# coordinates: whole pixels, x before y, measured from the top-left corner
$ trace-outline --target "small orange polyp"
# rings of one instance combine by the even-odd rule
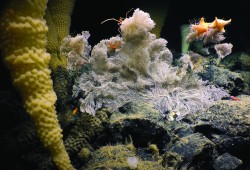
[[[110,43],[109,41],[109,48],[115,50],[121,45],[121,41],[119,41],[115,42],[115,43],[111,41]]]

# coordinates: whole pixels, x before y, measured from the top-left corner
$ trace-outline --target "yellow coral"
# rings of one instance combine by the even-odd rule
[[[71,20],[71,14],[73,10],[74,4],[74,0],[52,0],[48,2],[48,4],[45,17],[49,30],[47,35],[48,37],[48,42],[47,47],[48,51],[51,55],[50,68],[51,66],[52,72],[53,71],[59,66],[63,67],[61,68],[66,68],[67,64],[67,61],[66,56],[62,55],[60,51],[60,47],[63,39],[70,34],[69,33],[69,32]]]
[[[69,157],[65,149],[62,138],[62,130],[58,122],[54,104],[57,98],[52,86],[52,82],[48,65],[51,56],[46,51],[46,36],[48,28],[44,19],[43,18],[48,0],[12,0],[5,10],[1,18],[0,33],[1,48],[4,61],[11,72],[13,83],[20,93],[24,102],[24,106],[28,113],[36,124],[38,134],[44,146],[50,150],[53,160],[58,168],[67,170],[74,169],[70,162]]]
[[[66,104],[68,96],[67,90],[64,90],[69,88],[69,84],[70,80],[67,71],[67,60],[66,56],[61,53],[60,49],[62,42],[65,37],[69,35],[70,31],[71,18],[71,14],[73,10],[74,4],[74,0],[49,0],[47,6],[45,14],[46,23],[49,28],[47,35],[48,42],[46,47],[51,56],[51,59],[49,63],[49,66],[52,72],[51,76],[53,81],[53,86],[58,98],[56,105],[58,112],[63,111],[68,109]]]

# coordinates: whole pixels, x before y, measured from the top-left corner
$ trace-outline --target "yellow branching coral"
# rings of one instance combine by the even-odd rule
[[[62,138],[62,130],[58,122],[54,104],[57,98],[52,86],[52,82],[48,66],[50,58],[50,54],[46,52],[46,36],[48,28],[44,19],[43,19],[47,3],[47,0],[13,0],[6,8],[1,16],[0,35],[2,55],[7,66],[10,69],[14,85],[17,88],[21,95],[24,103],[25,108],[35,123],[37,128],[37,132],[44,146],[50,150],[53,160],[58,168],[61,170],[69,170],[74,169],[70,162],[69,157],[65,149]]]
[[[49,0],[47,6],[45,14],[46,23],[49,29],[47,33],[47,38],[48,42],[46,47],[51,56],[51,59],[49,63],[49,66],[52,72],[51,76],[53,81],[53,86],[58,98],[56,105],[58,112],[67,110],[69,108],[65,108],[68,96],[67,90],[69,87],[70,78],[67,72],[67,57],[61,53],[60,49],[62,42],[65,37],[69,35],[70,31],[71,18],[71,14],[73,10],[74,4],[74,0]]]
[[[67,64],[67,61],[66,56],[62,55],[60,51],[60,47],[63,39],[70,34],[69,33],[69,32],[71,20],[71,14],[73,10],[74,4],[74,0],[53,0],[49,1],[47,6],[45,18],[48,26],[49,27],[49,31],[47,35],[48,37],[48,42],[47,47],[48,51],[51,55],[51,56],[50,66],[52,70],[53,71],[59,66],[66,68]]]

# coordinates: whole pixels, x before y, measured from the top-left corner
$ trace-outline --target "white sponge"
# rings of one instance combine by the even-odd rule
[[[148,32],[152,30],[154,28],[155,24],[155,23],[150,17],[149,13],[147,13],[137,8],[134,12],[132,16],[132,17],[127,18],[123,21],[122,22],[120,27],[122,35],[125,41],[131,41],[131,40],[139,38],[139,39],[143,39],[148,37]]]

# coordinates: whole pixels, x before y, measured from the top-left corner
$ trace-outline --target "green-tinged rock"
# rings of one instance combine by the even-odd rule
[[[214,166],[213,166],[215,170],[233,170],[240,169],[241,164],[242,166],[242,161],[236,157],[228,153],[224,153],[215,160]]]
[[[241,71],[241,74],[244,80],[247,85],[244,89],[243,92],[245,94],[246,94],[250,95],[250,71]]]
[[[104,124],[106,120],[107,122],[107,112],[103,111],[97,111],[96,116],[88,115],[90,114],[77,113],[79,114],[77,118],[76,123],[69,129],[67,138],[66,136],[65,139],[65,146],[69,154],[69,155],[73,155],[73,156],[80,153],[83,148],[93,149],[91,148],[96,145],[92,144],[92,140],[96,140],[97,136],[101,135],[102,132],[103,134],[104,129],[103,122]]]
[[[213,65],[209,65],[205,68],[204,72],[199,73],[199,74],[203,80],[207,80],[212,83],[224,88],[224,89],[228,90],[231,94],[236,95],[237,95],[242,92],[244,88],[246,85],[242,76],[240,73],[230,71],[229,69],[225,69],[221,67],[218,67]]]
[[[248,71],[250,71],[250,55],[246,53],[242,53],[239,57],[239,59],[241,66],[241,70]]]
[[[92,156],[90,160],[86,165],[86,167],[82,167],[81,170],[95,170],[97,169],[110,170],[121,169],[119,170],[126,169],[130,170],[134,169],[139,170],[153,169],[162,170],[166,169],[161,165],[161,162],[153,161],[149,161],[141,159],[139,155],[137,155],[135,151],[130,150],[126,145],[125,145],[118,144],[113,146],[111,145],[104,146],[99,149],[96,150],[91,156]]]
[[[145,103],[141,103],[137,105],[130,105],[128,112],[113,114],[110,119],[110,123],[109,128],[111,131],[111,138],[116,141],[123,142],[131,137],[135,146],[148,147],[148,143],[156,144],[161,150],[165,144],[169,142],[170,138],[167,125],[169,123],[163,119],[161,114],[150,106],[150,105]]]
[[[183,160],[180,165],[181,169],[189,169],[196,168],[209,167],[209,159],[211,159],[211,155],[213,154],[213,149],[215,145],[214,145],[212,141],[211,141],[200,133],[195,133],[188,136],[181,138],[168,150],[181,156]],[[198,164],[196,163],[199,162]]]

